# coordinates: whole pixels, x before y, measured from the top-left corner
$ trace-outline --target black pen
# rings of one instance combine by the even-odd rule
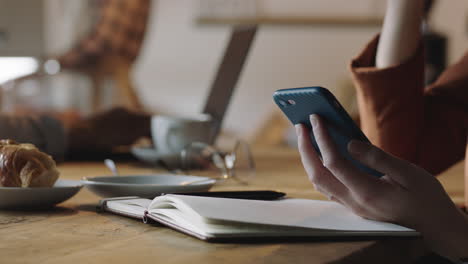
[[[183,195],[200,196],[209,197],[226,198],[237,199],[260,200],[276,200],[285,197],[286,193],[268,190],[256,190],[254,191],[225,191],[203,192],[181,193],[174,193],[172,194]]]

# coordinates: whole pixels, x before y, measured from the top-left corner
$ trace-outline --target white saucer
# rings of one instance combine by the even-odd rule
[[[58,179],[53,187],[24,188],[18,187],[0,187],[0,209],[31,209],[49,207],[62,202],[74,196],[82,187],[82,183],[79,181]]]
[[[182,175],[157,174],[155,175],[142,175],[120,176],[106,176],[86,178],[82,181],[86,187],[96,194],[102,197],[138,196],[140,197],[153,198],[163,193],[177,193],[200,192],[207,191],[213,186],[216,180],[205,177]],[[194,182],[191,184],[186,184],[190,182]]]
[[[152,147],[131,147],[131,152],[134,156],[142,161],[152,164],[155,164],[160,158],[160,154]]]
[[[172,155],[163,154],[157,151],[158,150],[153,147],[150,146],[146,147],[132,147],[131,149],[131,153],[137,158],[142,161],[153,165],[157,163],[158,161],[162,160],[167,164],[176,164],[178,163],[180,159],[180,155],[176,154]]]

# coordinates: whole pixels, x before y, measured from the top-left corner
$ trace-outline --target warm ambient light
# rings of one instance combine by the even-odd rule
[[[9,80],[30,74],[35,73],[38,69],[38,62],[35,58],[31,57],[0,57],[0,84],[1,84]]]

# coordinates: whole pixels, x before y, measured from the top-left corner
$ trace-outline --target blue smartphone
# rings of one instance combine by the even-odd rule
[[[325,121],[328,131],[340,154],[361,170],[377,177],[383,176],[383,174],[373,169],[368,167],[352,158],[347,149],[348,143],[353,139],[370,142],[364,134],[351,118],[331,92],[322,87],[305,87],[303,88],[280,89],[273,94],[273,99],[283,112],[294,125],[300,123],[305,124],[311,131],[311,138],[313,146],[320,155],[320,151],[313,134],[311,127],[309,116],[312,114],[317,114]]]

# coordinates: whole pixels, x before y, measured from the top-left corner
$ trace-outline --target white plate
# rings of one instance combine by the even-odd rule
[[[82,187],[82,183],[79,181],[58,179],[53,187],[22,188],[20,187],[0,187],[0,209],[31,209],[49,207],[62,202],[74,196]]]
[[[87,178],[82,181],[85,186],[97,195],[104,197],[137,196],[142,197],[153,198],[163,193],[178,193],[199,192],[208,191],[214,184],[216,180],[205,177],[182,175],[159,174],[155,175],[142,175],[120,176],[106,176]],[[193,182],[192,184],[184,185],[189,182]]]

